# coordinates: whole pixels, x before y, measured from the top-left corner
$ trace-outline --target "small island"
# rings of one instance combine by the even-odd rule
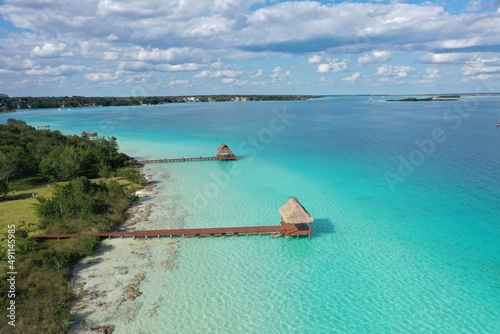
[[[398,99],[389,99],[385,101],[389,102],[420,102],[441,101],[454,101],[459,99],[461,95],[441,95],[437,96],[421,98],[418,98],[414,97]]]

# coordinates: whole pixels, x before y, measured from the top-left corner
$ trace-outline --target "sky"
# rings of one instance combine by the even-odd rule
[[[500,0],[387,1],[383,0],[356,1],[187,0],[0,0],[0,92],[12,96],[128,96],[226,94],[306,94],[329,95],[354,94],[402,94],[500,92]]]

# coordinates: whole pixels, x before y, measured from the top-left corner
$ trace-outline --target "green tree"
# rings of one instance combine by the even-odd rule
[[[0,180],[0,195],[4,196],[3,197],[7,196],[8,192],[9,192],[9,188],[8,184],[5,180],[1,179]]]
[[[98,165],[99,170],[98,175],[99,173],[99,177],[104,178],[108,178],[112,176],[113,172],[113,171],[112,167],[101,160],[99,163],[99,167]]]

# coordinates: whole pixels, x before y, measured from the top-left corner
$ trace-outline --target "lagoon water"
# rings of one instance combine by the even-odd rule
[[[500,97],[464,97],[457,101],[416,103],[389,102],[377,97],[370,103],[367,97],[333,97],[324,99],[286,102],[192,103],[155,106],[30,110],[0,115],[1,122],[11,117],[21,119],[34,126],[48,125],[67,134],[96,131],[101,135],[117,137],[122,151],[137,158],[189,157],[214,154],[221,141],[227,143],[241,159],[234,162],[197,162],[147,165],[144,171],[156,180],[158,194],[148,199],[153,206],[148,220],[135,228],[160,228],[270,225],[280,223],[278,208],[292,196],[297,197],[315,219],[313,238],[288,239],[266,236],[106,241],[95,259],[102,259],[81,269],[96,273],[107,268],[127,267],[129,271],[112,272],[96,291],[114,295],[110,288],[121,291],[135,274],[145,275],[138,288],[143,293],[134,300],[78,315],[92,325],[114,324],[118,333],[496,333],[500,325],[500,130],[495,125]]]

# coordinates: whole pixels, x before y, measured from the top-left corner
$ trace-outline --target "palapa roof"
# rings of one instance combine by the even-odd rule
[[[304,207],[300,203],[295,197],[292,197],[286,204],[279,209],[283,222],[290,224],[312,223],[314,219],[310,215]]]
[[[217,149],[217,154],[226,153],[231,154],[233,153],[231,149],[224,143],[222,143]]]

